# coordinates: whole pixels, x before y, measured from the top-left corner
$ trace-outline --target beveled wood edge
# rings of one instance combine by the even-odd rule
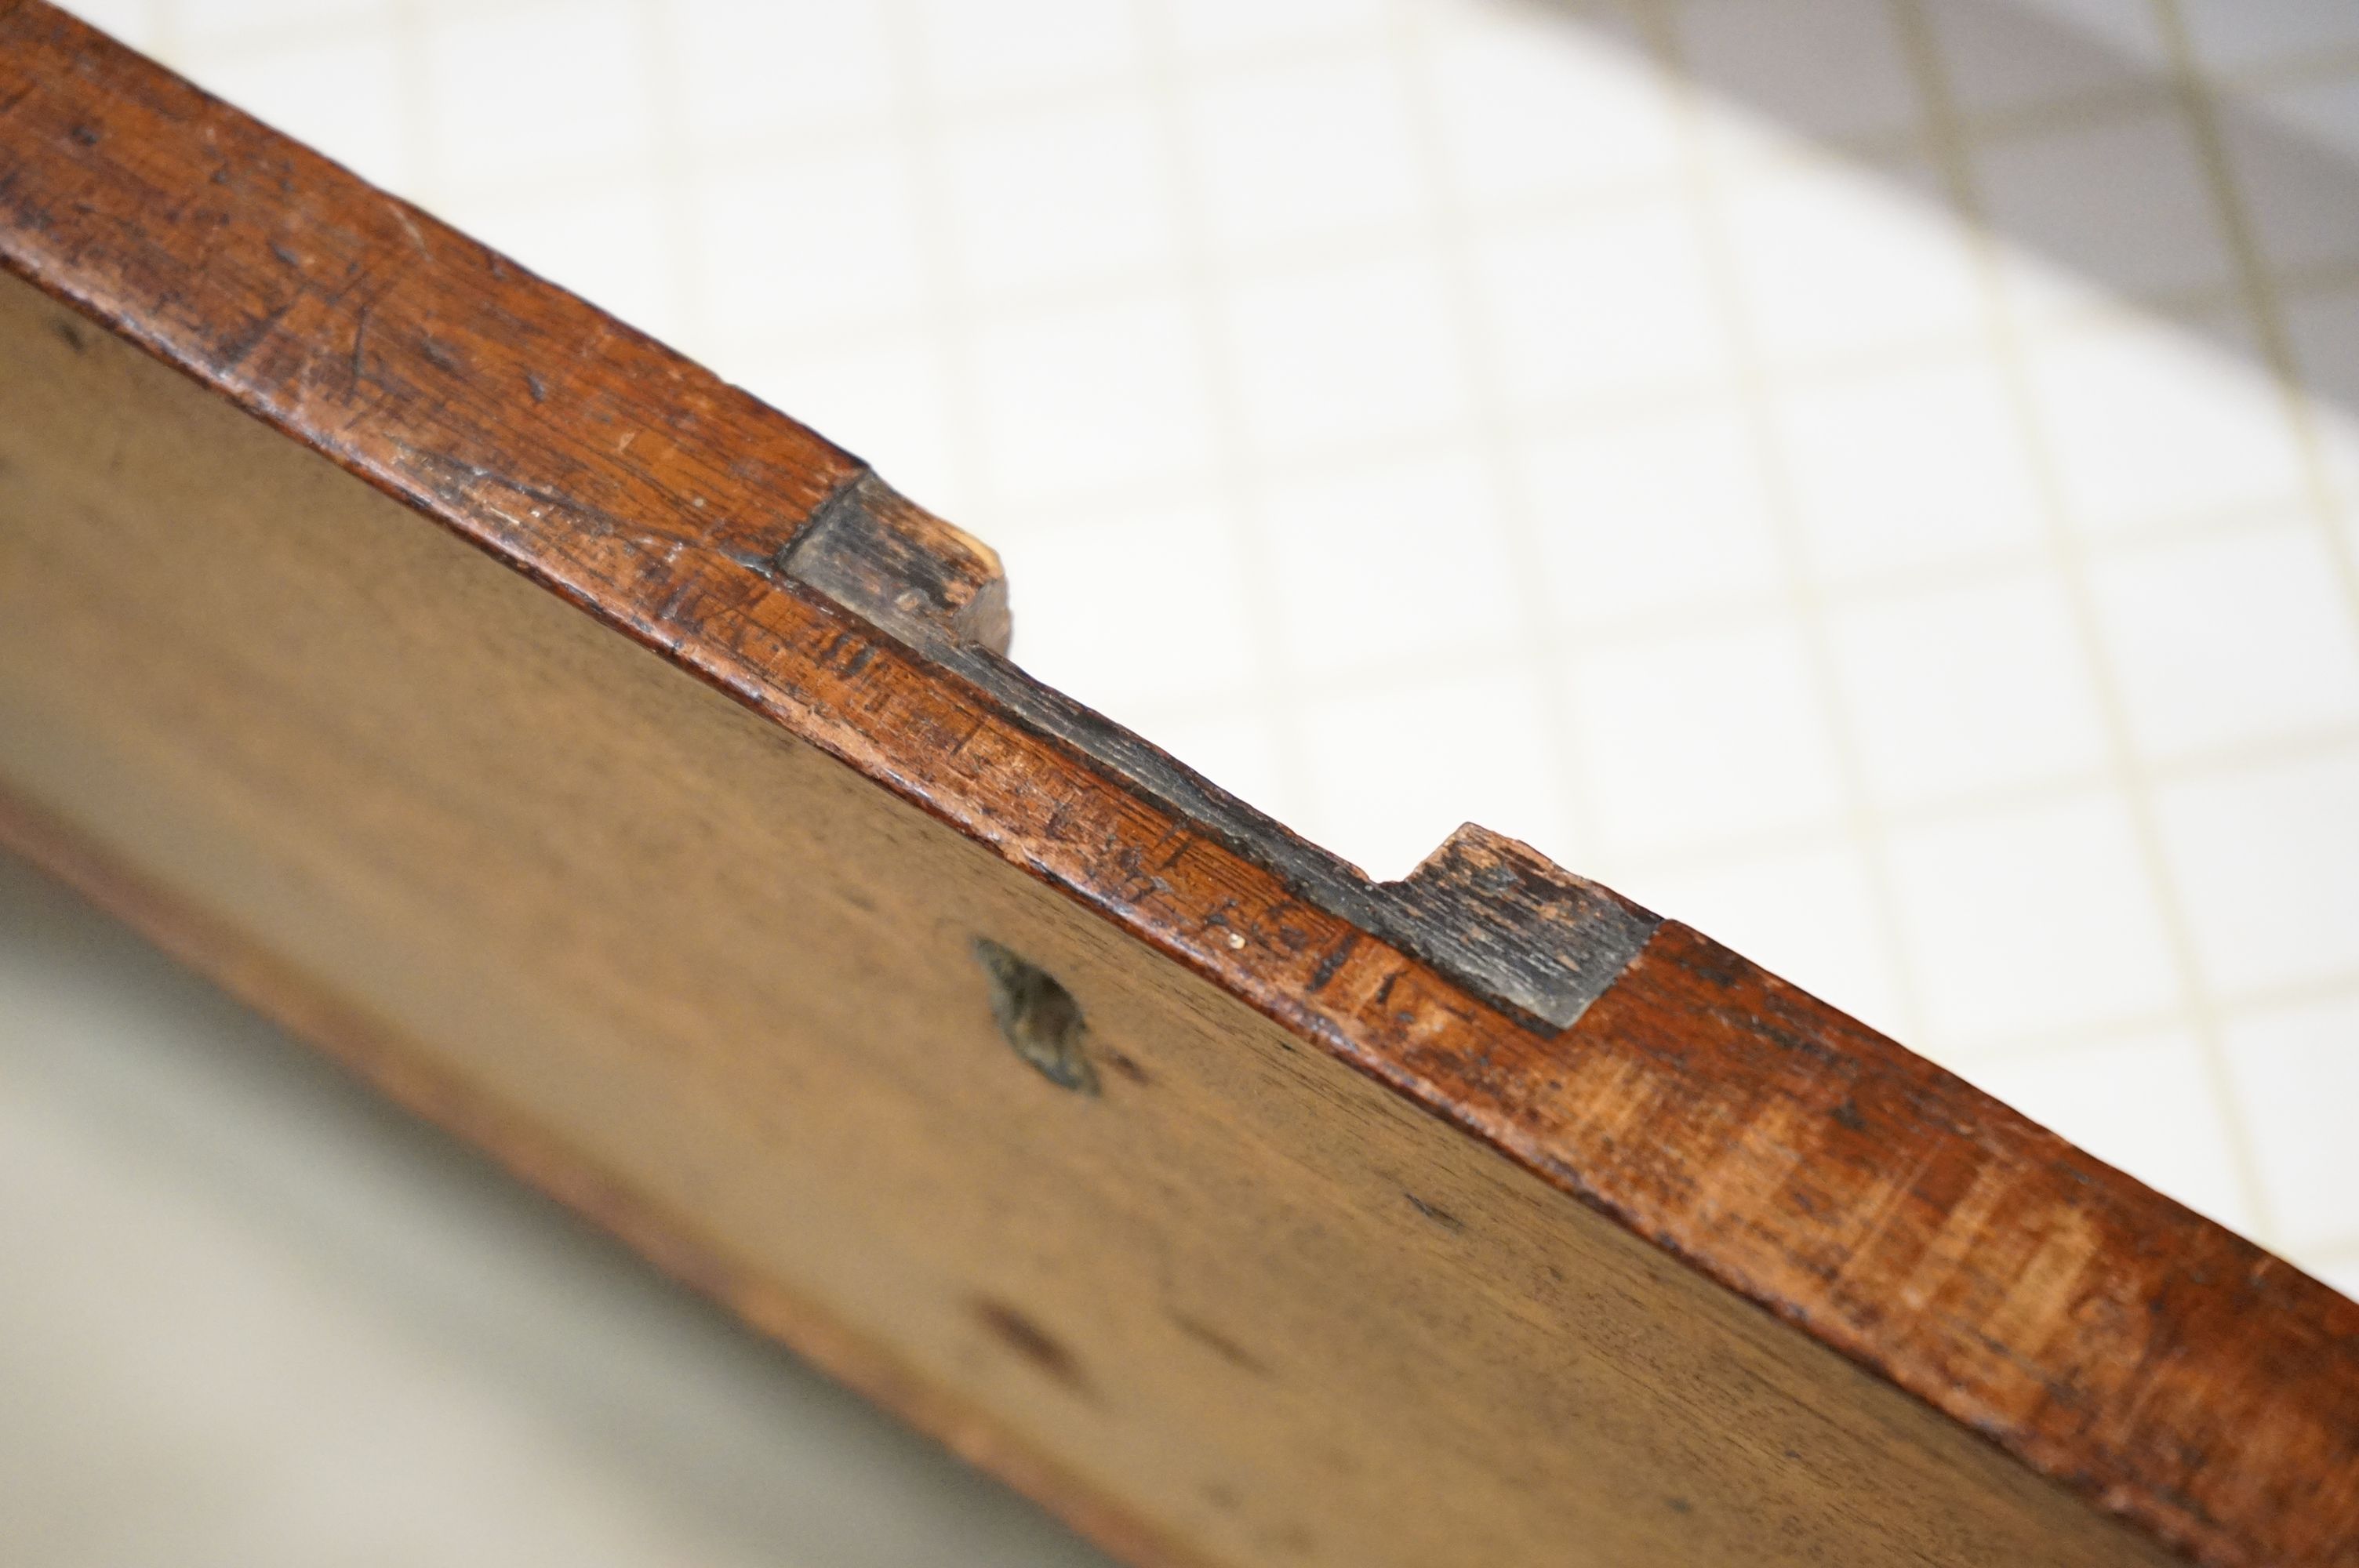
[[[857,460],[674,354],[35,0],[0,0],[0,264],[1071,896],[1155,947],[2167,1545],[2221,1568],[2359,1561],[2359,1305],[2061,1141],[1953,1077],[1674,923],[1662,925],[1571,1029],[1554,1035],[1386,939],[1304,899],[1284,878],[921,650],[776,567],[824,503],[866,474]],[[1112,1538],[1032,1463],[992,1452],[981,1459],[1122,1550],[1169,1562],[1169,1548]],[[790,1343],[798,1335],[683,1264],[663,1221],[599,1218]],[[966,1416],[928,1418],[882,1372],[839,1369],[824,1346],[806,1353],[953,1443],[981,1443]],[[595,1181],[547,1168],[546,1151],[509,1161],[537,1183]],[[296,1006],[296,1028],[335,1026]]]

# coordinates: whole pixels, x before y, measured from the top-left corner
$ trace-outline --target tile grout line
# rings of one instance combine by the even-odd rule
[[[2034,472],[2048,541],[2104,719],[2113,781],[2123,801],[2178,977],[2181,1000],[2198,1039],[2205,1073],[2252,1232],[2266,1246],[2276,1237],[2273,1213],[2228,1063],[2223,1022],[2202,978],[2199,950],[2164,844],[2151,783],[2144,774],[2089,580],[2086,550],[2073,530],[2069,503],[2039,415],[2027,354],[2002,276],[1999,243],[1987,222],[1967,146],[1957,132],[1948,72],[1921,0],[1888,0],[1912,74],[1923,98],[1937,165],[1966,234],[1995,358]]]
[[[1931,1040],[1922,986],[1901,931],[1900,903],[1890,861],[1889,835],[1874,799],[1831,645],[1824,606],[1813,582],[1794,486],[1775,427],[1771,377],[1752,330],[1738,270],[1736,243],[1726,229],[1725,199],[1702,136],[1702,90],[1688,69],[1678,34],[1678,0],[1645,0],[1641,22],[1651,49],[1673,82],[1672,108],[1680,146],[1680,182],[1706,264],[1734,372],[1747,442],[1762,474],[1786,600],[1803,647],[1813,694],[1824,713],[1841,796],[1840,815],[1865,869],[1869,898],[1886,975],[1893,983],[1901,1028],[1915,1041]]]
[[[1462,208],[1444,155],[1427,55],[1429,21],[1404,0],[1390,0],[1386,8],[1392,72],[1413,124],[1424,194],[1430,207],[1460,362],[1466,375],[1473,413],[1473,434],[1497,501],[1523,625],[1524,655],[1536,674],[1542,708],[1537,727],[1544,752],[1551,757],[1572,843],[1561,856],[1554,846],[1533,846],[1567,866],[1596,857],[1603,845],[1579,720],[1579,701],[1570,667],[1573,660],[1542,587],[1545,581],[1534,533],[1536,507],[1516,450],[1495,354],[1491,352],[1471,270],[1467,236],[1474,222]]]
[[[247,53],[277,47],[304,48],[327,43],[365,40],[384,26],[388,16],[360,12],[341,16],[277,18],[215,30],[174,27],[176,47],[208,51],[225,49]],[[105,32],[107,27],[83,15],[84,7],[69,0],[65,8]],[[124,35],[110,35],[154,55],[157,46]],[[174,7],[174,0],[149,0],[159,10]]]
[[[2322,531],[2354,630],[2359,632],[2359,559],[2340,524],[2339,503],[2285,314],[2251,218],[2219,120],[2215,95],[2204,81],[2178,0],[2150,0],[2169,51],[2174,87],[2197,148],[2218,226],[2235,271],[2237,301],[2255,328],[2263,360],[2300,455],[2304,484],[2313,516]]]
[[[153,9],[150,19],[151,38],[147,44],[147,52],[169,68],[185,73],[188,49],[184,20],[180,15],[179,0],[152,0]]]
[[[431,115],[427,38],[430,25],[421,14],[420,0],[395,0],[390,14],[395,73],[399,84],[403,157],[407,168],[406,190],[399,193],[417,206],[431,211],[439,206],[446,195],[429,124]]]
[[[2125,325],[2158,322],[2167,326],[2192,323],[2242,303],[2246,296],[2232,284],[2215,287],[2128,294],[2044,311],[2038,326],[2044,341],[2065,341],[2118,331]],[[1943,332],[1899,347],[1851,348],[1795,358],[1778,368],[1781,386],[1836,387],[1898,372],[1946,363],[1984,344],[1980,332]],[[1082,305],[1113,302],[1185,282],[1185,269],[1149,264],[1112,271],[1075,284],[1022,288],[973,302],[976,315],[995,322],[1020,322]],[[1411,252],[1428,242],[1415,230],[1369,227],[1335,237],[1269,249],[1223,268],[1221,283],[1297,277],[1331,269],[1334,264]],[[1697,405],[1715,395],[1712,386],[1690,379],[1635,385],[1622,392],[1555,398],[1515,414],[1516,419],[1558,423],[1563,419],[1645,417]],[[908,339],[913,328],[905,319],[888,318],[843,330],[751,329],[745,341],[758,346],[799,352],[836,352]],[[614,171],[609,164],[592,171],[547,170],[529,180],[446,181],[443,194],[499,200],[578,178],[583,192],[610,188]],[[2359,286],[2359,262],[2303,269],[2291,282],[2301,293],[2343,292]],[[1527,218],[1520,214],[1470,216],[1469,222],[1490,231],[1514,232],[1527,227]],[[652,162],[645,173],[652,179],[661,172]]]
[[[695,346],[695,358],[705,359],[712,341],[712,324],[697,263],[698,216],[693,197],[694,161],[689,154],[684,109],[685,88],[675,33],[660,0],[637,0],[636,19],[647,50],[638,64],[648,91],[657,201],[667,230],[663,246],[671,295],[683,335]]]
[[[1185,72],[1172,63],[1163,0],[1133,0],[1144,36],[1141,46],[1157,158],[1173,222],[1181,291],[1201,359],[1213,453],[1210,483],[1241,567],[1238,588],[1253,662],[1265,671],[1256,717],[1266,727],[1279,789],[1290,795],[1284,816],[1307,818],[1325,794],[1306,750],[1299,675],[1274,630],[1284,611],[1271,588],[1281,576],[1269,563],[1254,519],[1259,497],[1247,421],[1238,401],[1238,373],[1223,320],[1221,282],[1205,237],[1205,200],[1191,168],[1185,119]]]
[[[2049,559],[2043,545],[2009,545],[1940,566],[1909,565],[1873,568],[1819,587],[1821,599],[1837,604],[1874,604],[1913,594],[1935,592],[1958,581],[1983,582]],[[2168,515],[2089,544],[2092,557],[2115,560],[2264,531],[2291,517],[2300,503],[2274,500]],[[1310,457],[1241,462],[1242,470],[1255,480],[1306,480],[1355,472],[1363,462],[1386,457],[1432,455],[1472,437],[1472,432],[1453,427],[1437,433],[1332,446]],[[1601,411],[1592,421],[1576,415],[1506,421],[1512,437],[1543,438],[1579,426],[1588,434],[1725,407],[1726,393],[1646,409],[1624,421]],[[1690,614],[1756,611],[1764,595],[1739,589],[1692,611],[1671,607],[1602,622],[1578,636],[1626,641],[1641,636],[1647,619],[1676,626]],[[1062,527],[1121,503],[1124,493],[1119,485],[1075,492],[1038,504],[1027,516],[1041,526]],[[1209,487],[1204,481],[1181,478],[1168,481],[1167,491],[1180,492]]]
[[[2240,303],[2244,296],[2231,287],[2126,295],[2046,313],[2038,327],[2044,341],[2063,341],[2116,332],[2125,326],[2157,321],[2166,326],[2193,323]],[[1984,345],[1980,332],[1941,332],[1897,348],[1848,349],[1796,358],[1779,368],[1779,384],[1798,387],[1837,387],[1908,370],[1945,364]],[[1018,322],[1081,306],[1114,302],[1186,282],[1186,268],[1149,265],[1114,271],[1076,284],[1020,289],[974,303],[980,316],[1003,322]],[[1409,254],[1427,242],[1415,231],[1371,228],[1341,239],[1267,252],[1227,269],[1224,283],[1294,278],[1330,270],[1337,264]],[[1622,392],[1555,398],[1514,415],[1519,419],[1645,417],[1693,406],[1716,395],[1708,384],[1687,379],[1635,385]],[[908,322],[888,319],[833,331],[796,329],[751,330],[746,340],[756,344],[800,351],[837,351],[909,336]],[[2339,292],[2359,286],[2359,264],[2306,273],[2299,285],[2305,292]],[[502,197],[518,188],[516,180],[456,186],[464,195]],[[1513,233],[1525,223],[1471,217],[1469,224]],[[611,169],[583,188],[611,185]]]
[[[1880,814],[1888,831],[1953,827],[1992,816],[2070,803],[2074,797],[2103,793],[2116,782],[2106,766],[2100,764],[1978,789],[1963,795],[1920,797],[1885,806]],[[1824,818],[1795,827],[1688,842],[1678,849],[1625,851],[1615,859],[1619,871],[1686,872],[1753,858],[1789,853],[1838,839],[1844,829],[1836,819]],[[2359,729],[2346,729],[2275,741],[2245,743],[2232,750],[2198,752],[2147,770],[2158,782],[2208,781],[2224,773],[2334,758],[2359,750]],[[1305,683],[1316,700],[1348,695],[1410,675],[1460,680],[1496,666],[1485,656],[1461,664],[1368,665]],[[1162,698],[1145,707],[1158,720],[1200,720],[1224,712],[1233,699],[1219,694],[1202,697]]]
[[[2165,1009],[2052,1028],[2038,1028],[1995,1033],[1950,1047],[1946,1058],[1973,1064],[2049,1059],[2185,1025],[2184,1016],[2177,1011]],[[2240,1014],[2257,1015],[2359,1000],[2359,968],[2323,978],[2257,990],[2229,1000],[2225,1010]]]
[[[939,353],[945,371],[948,460],[966,524],[987,535],[990,523],[1002,514],[1002,503],[987,456],[988,443],[978,427],[982,402],[972,330],[960,286],[956,237],[948,232],[948,203],[941,167],[943,127],[932,103],[912,0],[886,0],[877,6],[891,63],[893,113],[887,117],[897,171],[907,180],[923,278],[918,340]]]
[[[1968,136],[1985,143],[2066,129],[2099,128],[2129,114],[2150,114],[2171,92],[2168,83],[2091,89],[2031,106],[1962,114],[1958,124]],[[192,38],[176,28],[176,46],[248,52],[288,43],[297,47],[366,36],[384,20],[364,16],[314,16],[243,24]],[[2359,70],[2359,48],[2335,47],[2294,57],[2211,71],[2206,79],[2235,91],[2307,84]],[[1283,42],[1205,60],[1200,69],[1207,75],[1329,59],[1359,46],[1361,38],[1341,42],[1326,39]],[[1083,88],[1052,87],[1011,103],[979,105],[969,113],[978,121],[1025,118],[1037,112],[1108,100],[1109,88],[1096,83]],[[1847,157],[1871,161],[1901,154],[1901,149],[1872,135],[1824,137],[1822,146]],[[548,8],[549,0],[472,0],[463,12],[470,17],[522,16]],[[889,138],[889,116],[850,129]],[[1780,163],[1782,155],[1762,150],[1749,160],[1767,166]],[[1619,9],[1645,0],[1625,0]]]

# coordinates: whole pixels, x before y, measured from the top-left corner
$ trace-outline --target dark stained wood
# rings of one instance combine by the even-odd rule
[[[1660,922],[1658,916],[1604,888],[1555,867],[1534,851],[1471,824],[1401,882],[1372,883],[1359,869],[1301,838],[1143,740],[1023,672],[1005,657],[1011,626],[995,554],[865,474],[833,492],[776,560],[777,569],[833,600],[981,690],[1007,719],[1070,745],[1133,795],[1152,802],[1279,879],[1294,896],[1432,964],[1466,989],[1549,1033],[1569,1028],[1629,963]],[[1323,962],[1332,968],[1346,950],[1339,946]]]
[[[0,476],[0,830],[665,1263],[1143,1561],[1272,1561],[1413,1549],[1436,1519],[1479,1526],[1489,1561],[2153,1562],[2153,1542],[2220,1568],[2359,1563],[2359,1308],[1734,955],[1474,828],[1400,884],[1375,885],[1008,665],[996,561],[798,424],[35,1],[0,0],[0,264],[70,311],[9,284]],[[768,912],[873,985],[940,999],[908,1025],[957,1036],[984,982],[967,933],[905,953],[936,894],[1074,989],[1099,1095],[1060,1100],[1140,1119],[1102,1151],[1074,1120],[1000,1174],[1045,1210],[1134,1180],[1117,1152],[1132,1141],[1207,1183],[1268,1159],[1266,1185],[1133,1206],[1230,1293],[1175,1307],[1123,1227],[1072,1210],[1093,1297],[1041,1276],[959,1285],[952,1328],[898,1318],[812,1260],[859,1255],[772,1247],[736,1195],[774,1190],[759,1162],[706,1166],[691,1113],[742,1076],[833,1073],[835,1033],[703,1071],[692,1031],[652,1062],[549,1036],[546,1059],[469,1057],[390,972],[306,937],[306,920],[400,945],[389,910],[431,872],[455,909],[541,876],[591,910],[641,854],[628,806],[658,813],[662,759],[597,733],[600,692],[714,774],[664,783],[681,814],[727,822],[745,864],[826,881],[830,845],[864,843],[897,926],[842,906]],[[318,863],[275,862],[255,800],[315,742],[333,760],[336,694],[420,741],[403,755],[281,798],[286,832],[318,846]],[[1272,1476],[1324,1444],[1386,1485],[1289,1474],[1293,1497],[1189,1502],[1163,1486],[1137,1422],[1190,1464],[1221,1455]],[[319,665],[271,668],[224,623],[341,596],[351,612],[307,629]],[[845,1206],[928,1267],[990,1268],[867,1192]],[[513,722],[451,727],[468,769],[431,757],[435,701],[464,703],[472,677]],[[559,1083],[571,1050],[602,1095],[636,1087],[647,1146]],[[754,911],[679,906],[668,927],[731,955]],[[178,673],[167,631],[245,677],[154,697]],[[978,1105],[1016,1091],[963,1056],[926,1066]],[[507,825],[449,863],[416,852],[473,817]],[[1224,1368],[1217,1398],[1114,1344]],[[965,1334],[1001,1347],[1048,1388],[994,1382]],[[755,949],[669,1006],[759,984]],[[440,584],[451,604],[371,603],[371,583]],[[487,926],[486,945],[555,975],[569,960]],[[552,801],[582,814],[583,844],[533,836]],[[1355,1400],[1412,1350],[1434,1377]],[[964,1227],[1057,1249],[986,1205]],[[1298,1250],[1361,1289],[1331,1295],[1285,1260]],[[810,813],[801,838],[759,817],[762,799]],[[153,462],[149,435],[223,460]],[[516,733],[547,713],[549,773]],[[1664,1491],[1669,1454],[1692,1453],[1693,1487]],[[1211,1321],[1227,1299],[1257,1303],[1251,1325]],[[545,614],[499,568],[572,607]],[[179,373],[124,364],[120,337]],[[283,460],[222,420],[266,425]],[[736,886],[715,849],[707,905]]]

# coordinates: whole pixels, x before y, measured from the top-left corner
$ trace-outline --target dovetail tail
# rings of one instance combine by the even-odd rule
[[[1011,635],[1006,586],[998,557],[984,545],[900,496],[864,468],[848,475],[816,505],[803,526],[778,555],[779,568],[901,640],[939,658],[978,648],[1005,654]]]
[[[1010,633],[1007,590],[996,554],[856,467],[832,487],[776,557],[776,568],[926,657],[949,666],[1011,710],[1022,724],[1070,745],[1221,842],[1279,873],[1299,897],[1430,965],[1543,1036],[1562,1033],[1619,977],[1661,924],[1650,912],[1557,866],[1528,847],[1473,825],[1462,827],[1406,880],[1373,885],[1359,870],[1300,840],[1137,738],[1033,679],[1006,657]],[[1319,962],[1313,991],[1323,988],[1350,956],[1339,950]],[[1242,954],[1255,938],[1231,928],[1209,938]],[[1283,948],[1283,934],[1262,940]]]
[[[1375,888],[1388,915],[1385,934],[1466,985],[1531,1015],[1555,1031],[1566,1030],[1619,975],[1660,925],[1659,917],[1595,883],[1564,870],[1528,846],[1470,822],[1458,829],[1406,879]]]

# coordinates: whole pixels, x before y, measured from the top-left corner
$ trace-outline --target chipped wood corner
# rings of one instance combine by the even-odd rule
[[[202,969],[772,1334],[1143,1563],[2359,1564],[2359,1307],[1715,944],[1471,823],[1401,881],[1376,883],[1010,662],[1008,597],[996,556],[799,424],[35,0],[0,3],[0,834]]]

